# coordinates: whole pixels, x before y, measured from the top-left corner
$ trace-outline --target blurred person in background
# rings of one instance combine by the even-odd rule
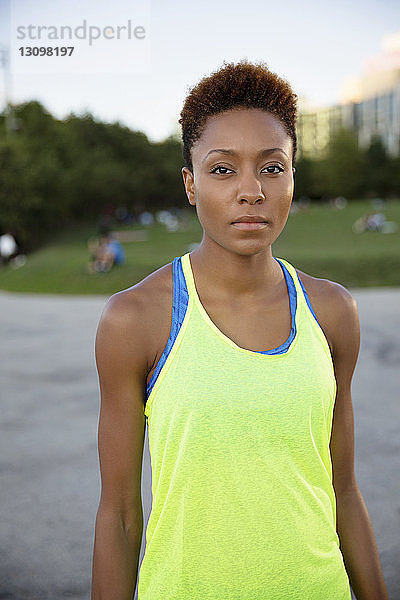
[[[109,272],[113,266],[123,264],[126,260],[125,253],[122,244],[110,233],[106,233],[98,239],[94,238],[90,238],[88,242],[88,246],[91,257],[88,266],[89,272]]]
[[[195,208],[203,230],[202,242],[191,252],[177,257],[135,285],[112,296],[103,311],[96,334],[96,358],[101,396],[98,437],[102,490],[96,519],[92,579],[92,600],[130,600],[135,590],[143,528],[141,492],[142,459],[147,417],[152,470],[152,507],[146,531],[146,547],[138,578],[138,600],[350,600],[352,588],[358,600],[389,600],[371,521],[354,473],[354,433],[351,382],[359,351],[359,321],[356,301],[342,285],[302,273],[286,260],[273,257],[272,246],[286,224],[293,198],[297,99],[289,84],[261,64],[243,62],[227,64],[203,79],[188,94],[181,113],[184,165],[182,172],[188,202]]]
[[[0,236],[0,265],[15,264],[15,266],[21,266],[25,261],[25,257],[19,254],[19,250],[18,245],[13,234],[9,231]]]

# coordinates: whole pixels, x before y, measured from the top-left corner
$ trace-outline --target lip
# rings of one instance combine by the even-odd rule
[[[244,222],[248,223],[259,222],[264,223],[268,221],[264,216],[258,215],[245,215],[238,217],[231,223],[234,224],[240,222]]]
[[[247,231],[258,230],[267,227],[268,223],[266,222],[233,222],[232,226],[238,229]]]
[[[265,228],[268,224],[268,220],[264,216],[258,215],[245,215],[238,217],[235,221],[231,223],[235,228],[246,231],[252,231],[261,229]]]

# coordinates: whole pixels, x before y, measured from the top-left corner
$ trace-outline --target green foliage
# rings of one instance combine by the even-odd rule
[[[303,196],[309,196],[313,197],[315,195],[314,191],[314,186],[313,161],[306,157],[302,157],[296,161],[295,188],[295,195],[297,199],[301,198]]]
[[[391,190],[393,185],[390,176],[391,162],[379,137],[374,137],[371,142],[370,146],[365,153],[364,168],[364,181],[366,190],[370,192],[373,195],[383,197],[387,197]]]
[[[384,198],[400,196],[400,157],[393,158],[388,156],[380,138],[373,138],[370,145],[366,150],[359,148],[356,135],[352,130],[341,129],[331,138],[325,155],[313,160],[303,157],[298,160],[296,166],[296,199],[305,196],[312,198],[333,198],[339,196],[343,196],[350,199],[374,196]]]
[[[359,196],[362,192],[362,177],[363,159],[362,152],[359,151],[356,135],[352,131],[341,129],[330,141],[327,156],[323,161],[323,166],[326,176],[327,186],[329,195],[353,198]]]
[[[18,127],[13,134],[7,136],[3,116],[0,122],[0,233],[5,230],[12,231],[25,251],[39,247],[48,237],[48,233],[62,229],[74,222],[90,219],[96,223],[105,206],[124,207],[135,215],[142,211],[185,205],[185,196],[180,174],[181,152],[181,143],[172,137],[160,143],[151,143],[144,133],[131,130],[118,123],[108,124],[96,121],[90,113],[82,116],[71,115],[62,121],[55,119],[36,101],[13,107],[13,114]]]

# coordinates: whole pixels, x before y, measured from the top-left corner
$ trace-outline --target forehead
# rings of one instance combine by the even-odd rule
[[[253,109],[235,109],[223,112],[208,118],[200,137],[192,146],[192,159],[201,159],[211,148],[232,148],[238,152],[249,153],[256,152],[260,149],[265,148],[281,147],[290,157],[292,150],[292,140],[279,119],[267,111],[251,108]]]

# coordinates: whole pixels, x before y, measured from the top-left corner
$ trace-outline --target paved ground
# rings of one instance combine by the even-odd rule
[[[0,599],[33,600],[89,599],[93,529],[100,489],[97,456],[98,387],[93,358],[93,340],[99,316],[105,301],[102,297],[73,297],[17,295],[0,292],[0,381],[1,397],[0,432]],[[400,599],[400,438],[399,434],[400,290],[353,290],[359,303],[362,331],[362,348],[353,388],[356,442],[356,473],[372,519],[391,600]],[[150,508],[150,492],[151,478],[146,435],[143,476],[143,498],[146,521]]]

